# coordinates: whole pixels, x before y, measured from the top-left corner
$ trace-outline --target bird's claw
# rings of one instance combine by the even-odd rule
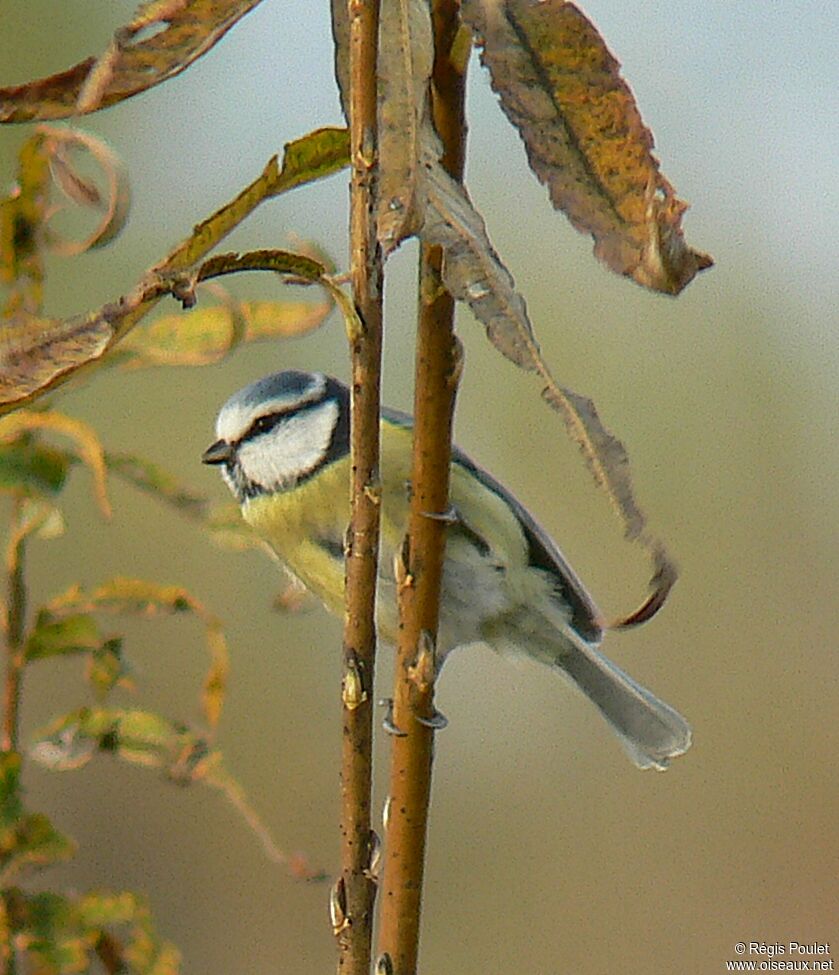
[[[382,727],[387,733],[396,737],[407,737],[407,733],[398,727],[393,720],[393,698],[386,698],[379,701],[379,704],[387,708],[385,716],[382,722]]]
[[[448,726],[448,720],[446,716],[435,708],[432,714],[428,717],[417,715],[416,720],[422,725],[435,731],[442,730]]]

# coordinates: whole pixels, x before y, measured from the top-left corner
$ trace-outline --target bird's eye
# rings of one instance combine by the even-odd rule
[[[269,413],[268,415],[262,416],[255,420],[251,429],[253,434],[263,434],[268,432],[273,429],[277,422],[277,416]]]

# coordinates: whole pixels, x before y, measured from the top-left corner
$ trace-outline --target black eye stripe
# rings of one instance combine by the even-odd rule
[[[284,420],[288,417],[302,411],[296,408],[294,408],[284,411],[279,411],[263,415],[255,419],[239,439],[237,443],[242,443],[255,436],[265,434],[270,432]]]
[[[237,446],[254,437],[269,433],[286,420],[293,417],[306,414],[322,407],[327,400],[322,399],[315,401],[311,401],[281,409],[260,416],[253,420],[251,424],[237,442]]]

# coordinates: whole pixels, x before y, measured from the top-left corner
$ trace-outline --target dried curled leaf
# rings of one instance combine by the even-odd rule
[[[349,125],[349,91],[350,87],[349,72],[350,27],[349,10],[347,0],[331,0],[330,4],[331,16],[331,28],[333,39],[334,63],[334,73],[339,93],[342,111],[345,119]]]
[[[442,276],[447,289],[457,299],[466,302],[487,331],[488,338],[503,355],[524,370],[537,373],[543,385],[543,399],[561,415],[572,438],[579,445],[596,482],[604,488],[624,524],[627,539],[641,541],[650,551],[654,566],[652,593],[642,608],[617,625],[630,625],[650,617],[663,602],[675,579],[675,569],[661,544],[645,534],[645,518],[634,497],[626,452],[620,441],[605,428],[591,400],[557,384],[543,359],[523,299],[516,290],[512,276],[493,249],[480,214],[474,208],[462,184],[453,179],[439,164],[439,141],[428,123],[423,137],[426,205],[425,220],[420,236],[426,241],[444,248]]]
[[[594,236],[596,256],[614,271],[656,291],[677,295],[696,274],[714,263],[708,255],[690,249],[684,241],[680,223],[687,205],[677,198],[653,154],[653,136],[643,123],[633,96],[600,34],[574,4],[560,0],[463,0],[462,15],[482,44],[482,61],[490,70],[493,89],[498,93],[503,109],[525,142],[531,169],[548,188],[554,206],[564,211],[577,229]]]
[[[130,192],[127,172],[119,157],[100,139],[82,130],[41,126],[38,130],[48,157],[54,181],[70,203],[102,213],[98,223],[88,236],[78,241],[63,240],[50,231],[50,250],[62,256],[73,256],[107,244],[121,232],[127,219],[130,206]],[[78,152],[88,155],[96,164],[106,183],[106,192],[102,194],[95,183],[84,175],[74,161],[74,154]]]
[[[0,89],[0,122],[59,119],[93,112],[144,91],[180,73],[214,46],[234,24],[258,4],[261,0],[156,0],[143,4],[129,23],[117,30],[107,50],[97,58],[92,57],[63,72],[18,86]]]
[[[392,0],[381,5],[378,65],[380,81],[378,111],[379,151],[379,171],[377,209],[377,236],[385,254],[390,253],[404,239],[417,231],[422,220],[421,191],[421,131],[427,108],[428,89],[433,63],[433,37],[428,0]]]
[[[110,320],[100,312],[60,320],[20,314],[4,322],[0,336],[0,403],[12,405],[31,398],[69,376],[82,365],[100,358],[108,348],[114,337],[114,328]]]

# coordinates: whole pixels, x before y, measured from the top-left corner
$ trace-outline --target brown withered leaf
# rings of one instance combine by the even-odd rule
[[[0,340],[0,403],[13,403],[23,400],[48,387],[60,377],[70,373],[82,364],[99,358],[109,346],[114,334],[114,327],[102,314],[94,313],[66,319],[45,319],[22,315],[3,322]]]
[[[84,131],[64,127],[42,126],[37,130],[43,139],[54,181],[70,203],[96,211],[101,214],[97,224],[87,237],[80,240],[69,240],[61,238],[51,229],[49,234],[50,250],[62,256],[73,256],[107,244],[120,233],[126,222],[130,205],[130,195],[127,171],[119,157],[100,139]],[[74,155],[77,151],[89,155],[97,165],[106,183],[106,191],[103,195],[94,181],[85,177],[74,163]]]
[[[485,328],[492,343],[504,356],[524,370],[538,374],[544,400],[561,415],[572,439],[578,444],[597,484],[606,492],[623,523],[626,537],[647,547],[653,563],[652,592],[641,608],[613,625],[631,626],[651,617],[663,603],[676,578],[676,570],[660,542],[647,535],[645,516],[635,500],[627,456],[622,443],[603,425],[592,400],[559,385],[552,376],[538,346],[523,298],[517,291],[512,276],[490,244],[483,221],[462,186],[445,171],[439,161],[439,142],[428,121],[423,133],[424,161],[425,221],[419,236],[429,243],[440,245],[444,251],[442,275],[447,289],[457,300],[465,301]]]
[[[378,68],[380,82],[378,107],[379,169],[377,212],[377,235],[384,252],[388,254],[405,238],[415,233],[422,219],[420,200],[421,156],[420,134],[426,112],[426,102],[433,61],[433,39],[430,11],[427,0],[387,0],[381,5]]]
[[[652,154],[653,136],[643,123],[634,99],[601,35],[573,3],[556,0],[463,0],[462,15],[482,45],[482,61],[490,70],[492,86],[500,97],[502,108],[522,137],[533,173],[548,187],[553,206],[564,211],[576,229],[594,236],[596,256],[614,271],[656,291],[677,295],[699,271],[712,266],[712,258],[687,246],[680,224],[687,205],[676,197],[674,189],[660,171],[658,159]]]
[[[349,124],[349,90],[350,86],[349,71],[350,27],[349,9],[347,0],[331,0],[330,4],[331,16],[331,27],[333,39],[334,63],[334,73],[339,93],[342,111],[347,124]]]
[[[132,20],[117,30],[107,50],[98,57],[91,57],[65,71],[21,85],[0,89],[0,122],[16,122],[57,119],[86,114],[111,105],[148,89],[178,74],[213,47],[234,24],[258,4],[261,0],[156,0],[141,6]]]

